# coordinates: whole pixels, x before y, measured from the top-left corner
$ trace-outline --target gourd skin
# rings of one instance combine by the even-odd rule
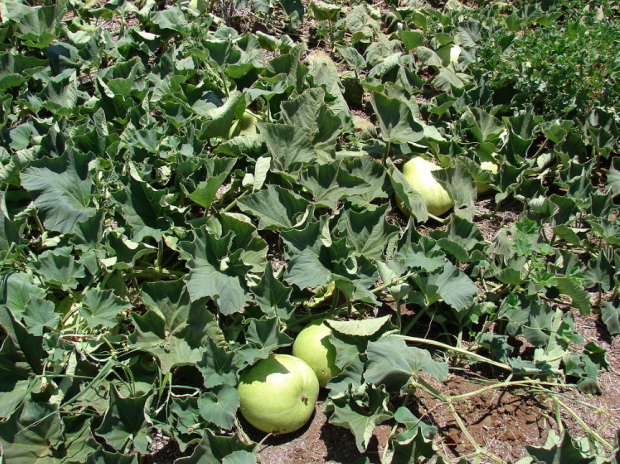
[[[336,355],[336,350],[333,344],[328,340],[332,330],[326,325],[322,323],[310,325],[303,329],[297,336],[293,345],[293,355],[305,361],[314,371],[319,381],[320,387],[325,387],[332,377],[338,374],[340,370],[335,363]]]
[[[258,134],[258,129],[255,123],[259,122],[258,118],[246,110],[243,114],[240,119],[234,121],[230,133],[230,137],[238,136],[242,136],[253,135]]]
[[[240,397],[240,411],[248,422],[258,429],[264,432],[282,434],[293,432],[302,427],[308,420],[312,414],[318,396],[319,386],[318,380],[312,369],[302,360],[293,356],[282,354],[277,354],[260,361],[249,370],[242,375],[237,390]]]
[[[497,174],[498,170],[498,166],[496,163],[489,161],[485,161],[480,164],[480,167],[485,170],[492,172],[493,174]],[[476,182],[477,194],[482,195],[487,193],[494,189],[486,183]]]
[[[440,167],[420,157],[415,157],[403,165],[403,174],[413,189],[419,192],[426,202],[426,206],[429,213],[435,216],[440,216],[452,208],[453,204],[452,200],[448,193],[438,181],[432,176],[432,171],[441,169]],[[411,214],[399,198],[397,202],[400,209],[406,214]]]

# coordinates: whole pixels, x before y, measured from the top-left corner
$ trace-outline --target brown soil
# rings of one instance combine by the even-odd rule
[[[258,441],[265,440],[257,447],[257,456],[261,464],[294,464],[353,463],[358,459],[367,455],[372,463],[380,463],[379,457],[391,432],[391,425],[381,425],[375,429],[367,451],[363,455],[357,449],[354,436],[346,429],[328,423],[328,416],[323,411],[325,402],[319,401],[314,415],[309,423],[299,431],[291,435],[277,436],[267,436],[250,429],[250,425],[244,425],[244,429],[253,440]]]

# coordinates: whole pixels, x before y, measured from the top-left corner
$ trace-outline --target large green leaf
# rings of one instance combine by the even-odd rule
[[[437,286],[439,295],[445,302],[458,311],[460,311],[468,307],[472,304],[474,297],[478,294],[478,290],[475,284],[468,276],[453,265],[449,261],[444,267],[442,272],[438,274],[434,274],[429,281],[430,284]]]
[[[235,163],[235,160],[225,159],[215,159],[207,163],[207,178],[198,184],[194,190],[187,197],[204,208],[208,209],[216,196],[218,190],[227,178]]]
[[[552,446],[548,449],[544,448],[538,448],[530,446],[525,446],[527,453],[541,463],[550,464],[561,464],[569,462],[575,464],[590,464],[595,462],[597,458],[591,457],[586,457],[579,448],[575,446],[573,440],[568,432],[564,430],[560,443]]]
[[[286,270],[285,280],[302,288],[314,288],[334,282],[337,289],[342,292],[347,299],[360,300],[375,303],[375,296],[369,290],[376,280],[377,274],[376,268],[365,256],[357,256],[354,252],[354,248],[348,245],[345,237],[333,242],[331,237],[319,223],[310,223],[303,231],[287,231],[281,235],[291,251],[291,257]]]
[[[485,257],[481,250],[483,249],[484,239],[476,224],[458,215],[451,215],[446,236],[438,239],[437,243],[443,250],[452,255],[461,262],[472,262],[481,260]]]
[[[618,157],[614,157],[612,162],[612,166],[609,171],[607,175],[607,182],[610,189],[614,196],[620,194],[620,160]]]
[[[320,117],[324,118],[323,128],[331,127],[333,129],[340,128],[340,123],[339,119],[345,124],[349,124],[351,120],[351,114],[348,103],[344,96],[343,92],[344,86],[340,78],[340,74],[336,65],[332,60],[329,54],[321,50],[314,49],[308,56],[307,59],[310,63],[310,68],[309,73],[315,84],[325,89],[326,93],[325,97],[331,111],[325,113]],[[324,150],[328,155],[332,151],[331,149]]]
[[[236,213],[226,213],[211,216],[207,223],[207,229],[220,237],[231,235],[230,250],[234,253],[239,252],[239,260],[245,265],[251,267],[252,272],[263,272],[267,261],[266,257],[268,248],[267,244],[259,235],[257,230],[248,218],[244,215]]]
[[[114,386],[110,391],[109,405],[102,422],[95,432],[99,436],[105,439],[107,444],[117,450],[127,452],[133,449],[141,453],[146,453],[148,446],[148,434],[149,428],[145,413],[146,404],[152,394],[148,393],[138,396],[130,396],[123,398]]]
[[[237,381],[236,354],[225,348],[217,345],[213,340],[209,338],[206,345],[203,348],[203,359],[197,362],[196,367],[202,374],[205,388],[211,388],[222,385],[236,386]]]
[[[50,329],[55,329],[60,319],[60,314],[56,312],[54,304],[50,301],[35,299],[31,299],[28,303],[26,309],[23,314],[23,318],[25,323],[28,328],[29,333],[39,336],[43,335],[43,332],[46,327]]]
[[[313,18],[319,21],[327,20],[334,21],[341,10],[342,6],[335,5],[318,0],[311,0],[309,5],[311,14]]]
[[[476,139],[480,143],[493,143],[498,141],[500,134],[504,131],[505,127],[502,122],[490,114],[479,108],[471,108],[471,113],[467,115],[470,122],[472,124],[471,129]]]
[[[196,348],[205,346],[209,340],[221,341],[224,337],[212,313],[206,310],[206,299],[201,299],[191,302],[187,288],[183,281],[158,281],[146,283],[142,286],[142,298],[145,305],[149,310],[159,315],[164,322],[162,336],[174,335],[185,341],[191,346]]]
[[[346,198],[348,200],[357,195],[363,195],[370,189],[370,185],[362,178],[352,175],[338,163],[330,163],[326,164],[309,166],[306,170],[301,173],[300,183],[313,195],[313,201],[317,206],[329,208],[336,208],[339,201]]]
[[[550,338],[553,328],[553,324],[556,313],[548,304],[539,304],[535,301],[531,301],[530,305],[527,309],[528,313],[528,322],[522,327],[523,333],[527,340],[535,346],[546,346]]]
[[[111,453],[101,449],[92,454],[86,462],[88,464],[138,464],[139,459],[137,455],[127,455],[119,453]]]
[[[334,408],[334,412],[328,422],[348,428],[355,436],[356,444],[359,451],[364,452],[367,447],[373,431],[376,426],[392,417],[387,406],[389,395],[384,389],[365,384],[360,387],[355,389],[351,387],[337,397],[332,398]]]
[[[421,222],[425,222],[428,218],[428,211],[426,207],[426,202],[420,193],[413,189],[401,171],[394,164],[391,159],[387,159],[387,164],[389,171],[389,177],[392,187],[396,194],[397,198],[401,200],[408,211],[410,211],[415,219]]]
[[[346,235],[347,243],[352,246],[358,254],[365,256],[368,260],[380,259],[383,255],[386,245],[396,234],[400,229],[396,226],[387,222],[387,215],[391,205],[387,204],[372,211],[365,211],[358,213],[351,210],[347,211],[344,216],[344,220],[346,225]]]
[[[202,228],[195,232],[196,237],[193,242],[182,242],[182,247],[189,260],[187,265],[190,270],[189,275],[184,279],[192,302],[205,297],[213,298],[220,309],[225,314],[231,314],[240,310],[250,297],[245,280],[246,275],[250,267],[245,265],[240,259],[242,250],[231,250],[231,244],[235,235],[229,232],[222,239]]]
[[[335,151],[335,139],[339,135],[342,124],[340,118],[333,114],[324,101],[325,95],[325,91],[320,87],[308,90],[295,99],[283,102],[281,106],[283,119],[286,124],[302,128],[304,132],[315,148],[325,151]]]
[[[171,220],[168,218],[171,209],[165,207],[165,202],[164,197],[169,193],[165,190],[156,190],[147,183],[142,181],[137,180],[132,177],[129,181],[124,190],[116,193],[115,196],[121,204],[124,219],[127,223],[131,231],[131,237],[133,241],[139,242],[146,237],[152,237],[157,240],[161,240],[164,234],[171,229]]]
[[[131,347],[154,355],[159,361],[162,373],[165,375],[175,366],[193,365],[199,361],[202,357],[200,349],[191,347],[188,342],[173,335],[166,334],[165,328],[165,324],[162,318],[154,312],[150,311],[143,315],[139,315],[136,313],[130,313],[136,330],[129,337]]]
[[[7,418],[14,412],[26,397],[35,387],[36,383],[33,377],[40,372],[39,366],[35,365],[33,366],[26,355],[15,341],[10,337],[6,337],[4,340],[0,349],[0,417]]]
[[[313,145],[306,132],[300,127],[284,124],[259,123],[257,126],[261,134],[264,138],[273,159],[273,165],[275,169],[284,172],[297,172],[303,165],[312,163],[318,161],[318,156]]]
[[[23,232],[24,225],[9,219],[6,212],[5,199],[5,195],[0,192],[0,256],[8,256],[8,254],[3,252],[16,252],[18,248],[23,248],[26,243],[24,239]]]
[[[95,289],[91,289],[84,295],[83,306],[80,311],[81,316],[85,318],[89,327],[93,329],[100,325],[107,327],[114,327],[117,323],[117,317],[121,311],[132,308],[131,304],[122,300],[114,295],[111,290],[106,290],[102,291]]]
[[[388,391],[393,392],[398,391],[408,384],[411,377],[423,372],[429,373],[442,382],[448,376],[448,367],[446,363],[435,362],[428,351],[407,346],[404,340],[391,336],[368,344],[367,353],[368,359],[367,366],[364,376],[366,380],[376,385],[384,385]]]
[[[199,416],[198,403],[199,398],[196,396],[191,396],[179,396],[171,398],[170,407],[170,413],[168,421],[173,430],[173,433],[182,452],[184,452],[189,443],[187,442],[195,442],[199,432],[198,426],[202,421]]]
[[[394,414],[394,419],[400,423],[405,425],[406,430],[397,434],[394,438],[393,445],[393,456],[391,464],[414,464],[424,459],[430,460],[436,453],[433,444],[433,438],[437,433],[437,428],[433,426],[429,426],[413,415],[411,411],[405,406],[401,406]]]
[[[100,444],[94,438],[91,430],[92,424],[92,419],[85,415],[76,415],[74,416],[66,416],[63,418],[64,426],[64,434],[65,440],[63,444],[64,451],[66,454],[66,459],[70,462],[83,462],[96,451]]]
[[[19,17],[16,33],[25,44],[32,47],[40,48],[44,48],[48,46],[61,35],[61,22],[60,20],[67,10],[65,3],[60,5],[46,6],[28,9],[23,16]]]
[[[189,24],[185,15],[179,7],[174,6],[163,10],[154,12],[151,17],[151,21],[155,25],[154,32],[164,36],[169,37],[176,33],[185,34],[189,31]],[[132,8],[136,8],[136,6],[130,3]]]
[[[199,131],[199,136],[203,139],[209,139],[213,137],[228,138],[233,121],[237,118],[240,118],[245,108],[245,102],[243,94],[238,91],[234,91],[228,98],[224,105],[215,109],[208,110],[205,115],[205,119]]]
[[[592,260],[589,262],[587,268],[584,273],[585,287],[590,288],[601,289],[606,292],[613,288],[615,275],[617,270],[611,263],[605,252],[601,250],[596,261]]]
[[[365,180],[369,187],[364,193],[360,194],[361,198],[349,195],[346,199],[354,204],[371,208],[368,204],[376,199],[389,197],[391,193],[390,185],[385,166],[371,158],[370,156],[365,155],[349,160],[345,160],[340,166],[347,170],[351,175]]]
[[[438,245],[437,242],[419,234],[413,228],[413,223],[410,222],[408,228],[402,236],[396,258],[402,262],[406,267],[416,269],[420,268],[424,271],[431,273],[444,266],[446,262],[446,256]]]
[[[42,337],[34,336],[17,320],[5,306],[0,305],[0,323],[7,335],[4,341],[2,350],[6,349],[11,355],[0,359],[3,364],[3,371],[5,371],[6,379],[10,383],[21,378],[27,378],[31,372],[37,375],[41,374],[43,364],[47,355],[42,346]]]
[[[88,169],[88,164],[91,159],[87,156],[68,152],[57,158],[48,158],[34,162],[21,173],[22,185],[33,196],[35,205],[41,210],[44,226],[50,230],[64,234],[73,232],[76,223],[85,221],[97,211],[91,205],[91,195],[93,191],[93,184]]]
[[[380,93],[372,92],[370,100],[378,120],[381,131],[381,136],[384,141],[399,144],[409,142],[414,143],[420,141],[424,136],[424,129],[422,125],[414,121],[411,111],[408,105],[398,99],[391,99]]]
[[[242,210],[259,218],[259,229],[277,230],[282,229],[294,228],[300,225],[312,211],[310,202],[291,191],[277,186],[268,185],[267,190],[263,190],[239,200],[239,206]]]
[[[241,310],[243,306],[250,298],[246,285],[239,276],[222,271],[206,260],[199,258],[189,262],[188,265],[190,272],[186,282],[192,302],[205,297],[212,297],[216,302],[223,314],[231,314]]]
[[[235,421],[240,402],[240,398],[235,387],[228,385],[221,385],[206,393],[201,396],[198,403],[201,417],[206,420],[224,429],[232,429]]]
[[[351,67],[357,70],[363,70],[366,66],[366,62],[363,56],[353,47],[338,47],[337,50]]]
[[[300,288],[314,288],[327,285],[332,281],[332,273],[327,266],[326,262],[330,261],[329,252],[326,248],[321,248],[318,254],[309,247],[298,254],[295,254],[287,264],[285,279],[288,283],[296,285]]]
[[[254,454],[248,451],[242,450],[237,450],[227,456],[223,458],[222,464],[257,464],[256,458]]]
[[[424,35],[421,31],[401,30],[399,32],[399,36],[403,44],[407,50],[417,49],[417,48],[426,44],[427,40]]]
[[[581,314],[585,315],[590,314],[591,308],[590,296],[588,292],[584,290],[581,285],[566,277],[557,277],[555,287],[563,294],[569,296],[572,300],[573,305],[579,309]]]
[[[455,214],[471,221],[475,214],[475,204],[477,197],[475,180],[465,163],[458,158],[454,167],[447,168],[439,170],[433,172],[433,176],[443,185],[449,193],[453,201]]]
[[[43,458],[53,455],[53,449],[58,447],[63,441],[62,433],[63,425],[59,415],[53,406],[43,403],[27,401],[7,420],[0,423],[0,443],[2,447],[3,461],[8,462],[16,462],[28,464],[41,463]]]
[[[268,318],[278,317],[284,320],[288,320],[291,316],[295,308],[291,303],[292,288],[286,286],[275,277],[271,263],[268,263],[264,273],[259,283],[251,289],[260,308],[266,314]]]
[[[198,444],[191,456],[178,459],[174,462],[178,464],[221,464],[229,456],[236,452],[241,451],[252,452],[256,445],[252,444],[249,445],[242,442],[237,435],[229,437],[221,436],[217,436],[207,429],[204,431],[202,440]],[[233,459],[231,463],[236,463]]]
[[[604,302],[601,308],[601,318],[606,327],[608,331],[611,335],[615,335],[620,333],[620,309],[612,302]]]
[[[66,116],[70,116],[78,103],[79,92],[78,87],[78,80],[75,69],[68,69],[57,76],[52,77],[47,83],[44,89],[38,96],[43,102],[41,106],[46,109],[54,113],[57,117]]]
[[[257,320],[253,319],[250,321],[246,336],[247,344],[237,351],[237,363],[241,368],[248,364],[252,365],[258,360],[267,358],[275,349],[292,344],[293,340],[287,335],[280,330],[279,322],[277,318]]]
[[[360,320],[330,320],[326,321],[330,327],[341,334],[356,337],[373,337],[378,335],[393,327],[390,321],[390,315],[377,318],[368,318]]]
[[[85,271],[83,267],[78,264],[70,253],[70,248],[59,248],[59,249],[47,251],[39,255],[39,259],[31,264],[34,269],[48,284],[56,286],[65,290],[77,288],[78,280],[86,276]]]

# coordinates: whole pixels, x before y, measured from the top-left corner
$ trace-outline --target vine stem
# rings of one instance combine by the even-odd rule
[[[523,380],[521,381],[508,381],[489,385],[480,389],[460,395],[452,396],[450,400],[459,400],[478,395],[483,393],[489,390],[503,388],[507,387],[522,386],[543,386],[562,387],[566,388],[573,387],[575,385],[552,383],[554,382],[542,382],[538,380]]]
[[[124,274],[125,279],[144,278],[166,278],[183,277],[187,275],[187,272],[177,271],[166,269],[159,270],[153,269],[142,269],[134,268],[135,272],[131,272]]]
[[[377,293],[385,289],[386,288],[396,285],[409,278],[418,274],[417,272],[412,272],[405,275],[391,281],[375,288],[369,291],[372,293]]]
[[[555,419],[557,423],[558,429],[561,435],[564,431],[564,428],[561,417],[561,412],[560,407],[559,400],[555,394],[552,398],[552,400],[554,405],[554,409]]]
[[[249,190],[246,190],[240,194],[237,198],[221,211],[224,212],[224,213],[229,211],[234,207],[235,207],[238,201],[239,200],[244,197],[249,193]]]
[[[241,425],[237,419],[234,419],[234,424],[241,436],[242,442],[243,440],[246,444],[250,444],[254,442],[247,436]]]
[[[450,219],[451,216],[449,216],[445,218],[441,218],[437,216],[430,213],[428,213],[428,216],[434,220],[444,225],[447,224]]]
[[[449,400],[448,406],[459,427],[461,431],[475,449],[477,454],[485,456],[501,464],[508,464],[504,460],[497,456],[484,450],[484,449],[480,447],[473,437],[472,437],[462,419],[456,410],[453,404]]]
[[[449,408],[451,413],[455,419],[460,430],[474,448],[476,450],[475,455],[482,455],[488,457],[488,458],[501,464],[507,464],[506,461],[495,455],[486,451],[481,447],[478,444],[473,437],[468,431],[466,425],[456,410],[453,403],[456,397],[447,396],[432,386],[422,378],[416,377],[417,385],[420,386],[429,393],[445,403]]]
[[[385,166],[385,160],[389,157],[389,153],[391,150],[391,141],[387,141],[389,142],[386,142],[386,145],[382,160],[381,159],[381,164],[384,164]]]
[[[401,334],[407,334],[414,326],[417,322],[423,315],[427,313],[429,306],[425,306],[415,315],[413,319],[409,322],[404,331],[401,330]]]
[[[403,335],[394,335],[397,337],[409,342],[415,343],[426,344],[435,346],[471,357],[483,362],[485,362],[492,365],[505,370],[512,371],[512,367],[506,364],[494,361],[490,359],[464,349],[455,347],[433,340],[426,339],[414,337]]]
[[[610,450],[614,449],[613,445],[612,445],[603,438],[595,431],[590,427],[580,418],[576,412],[565,403],[558,398],[556,398],[557,404],[562,407],[579,423],[588,434],[595,439],[604,446]]]

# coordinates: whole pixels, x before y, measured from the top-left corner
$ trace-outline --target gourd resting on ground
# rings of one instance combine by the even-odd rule
[[[269,433],[282,434],[293,432],[299,429],[306,423],[313,413],[319,390],[319,382],[313,370],[302,360],[293,356],[284,354],[273,354],[257,363],[242,375],[237,388],[240,398],[240,411],[248,422],[259,430]]]

